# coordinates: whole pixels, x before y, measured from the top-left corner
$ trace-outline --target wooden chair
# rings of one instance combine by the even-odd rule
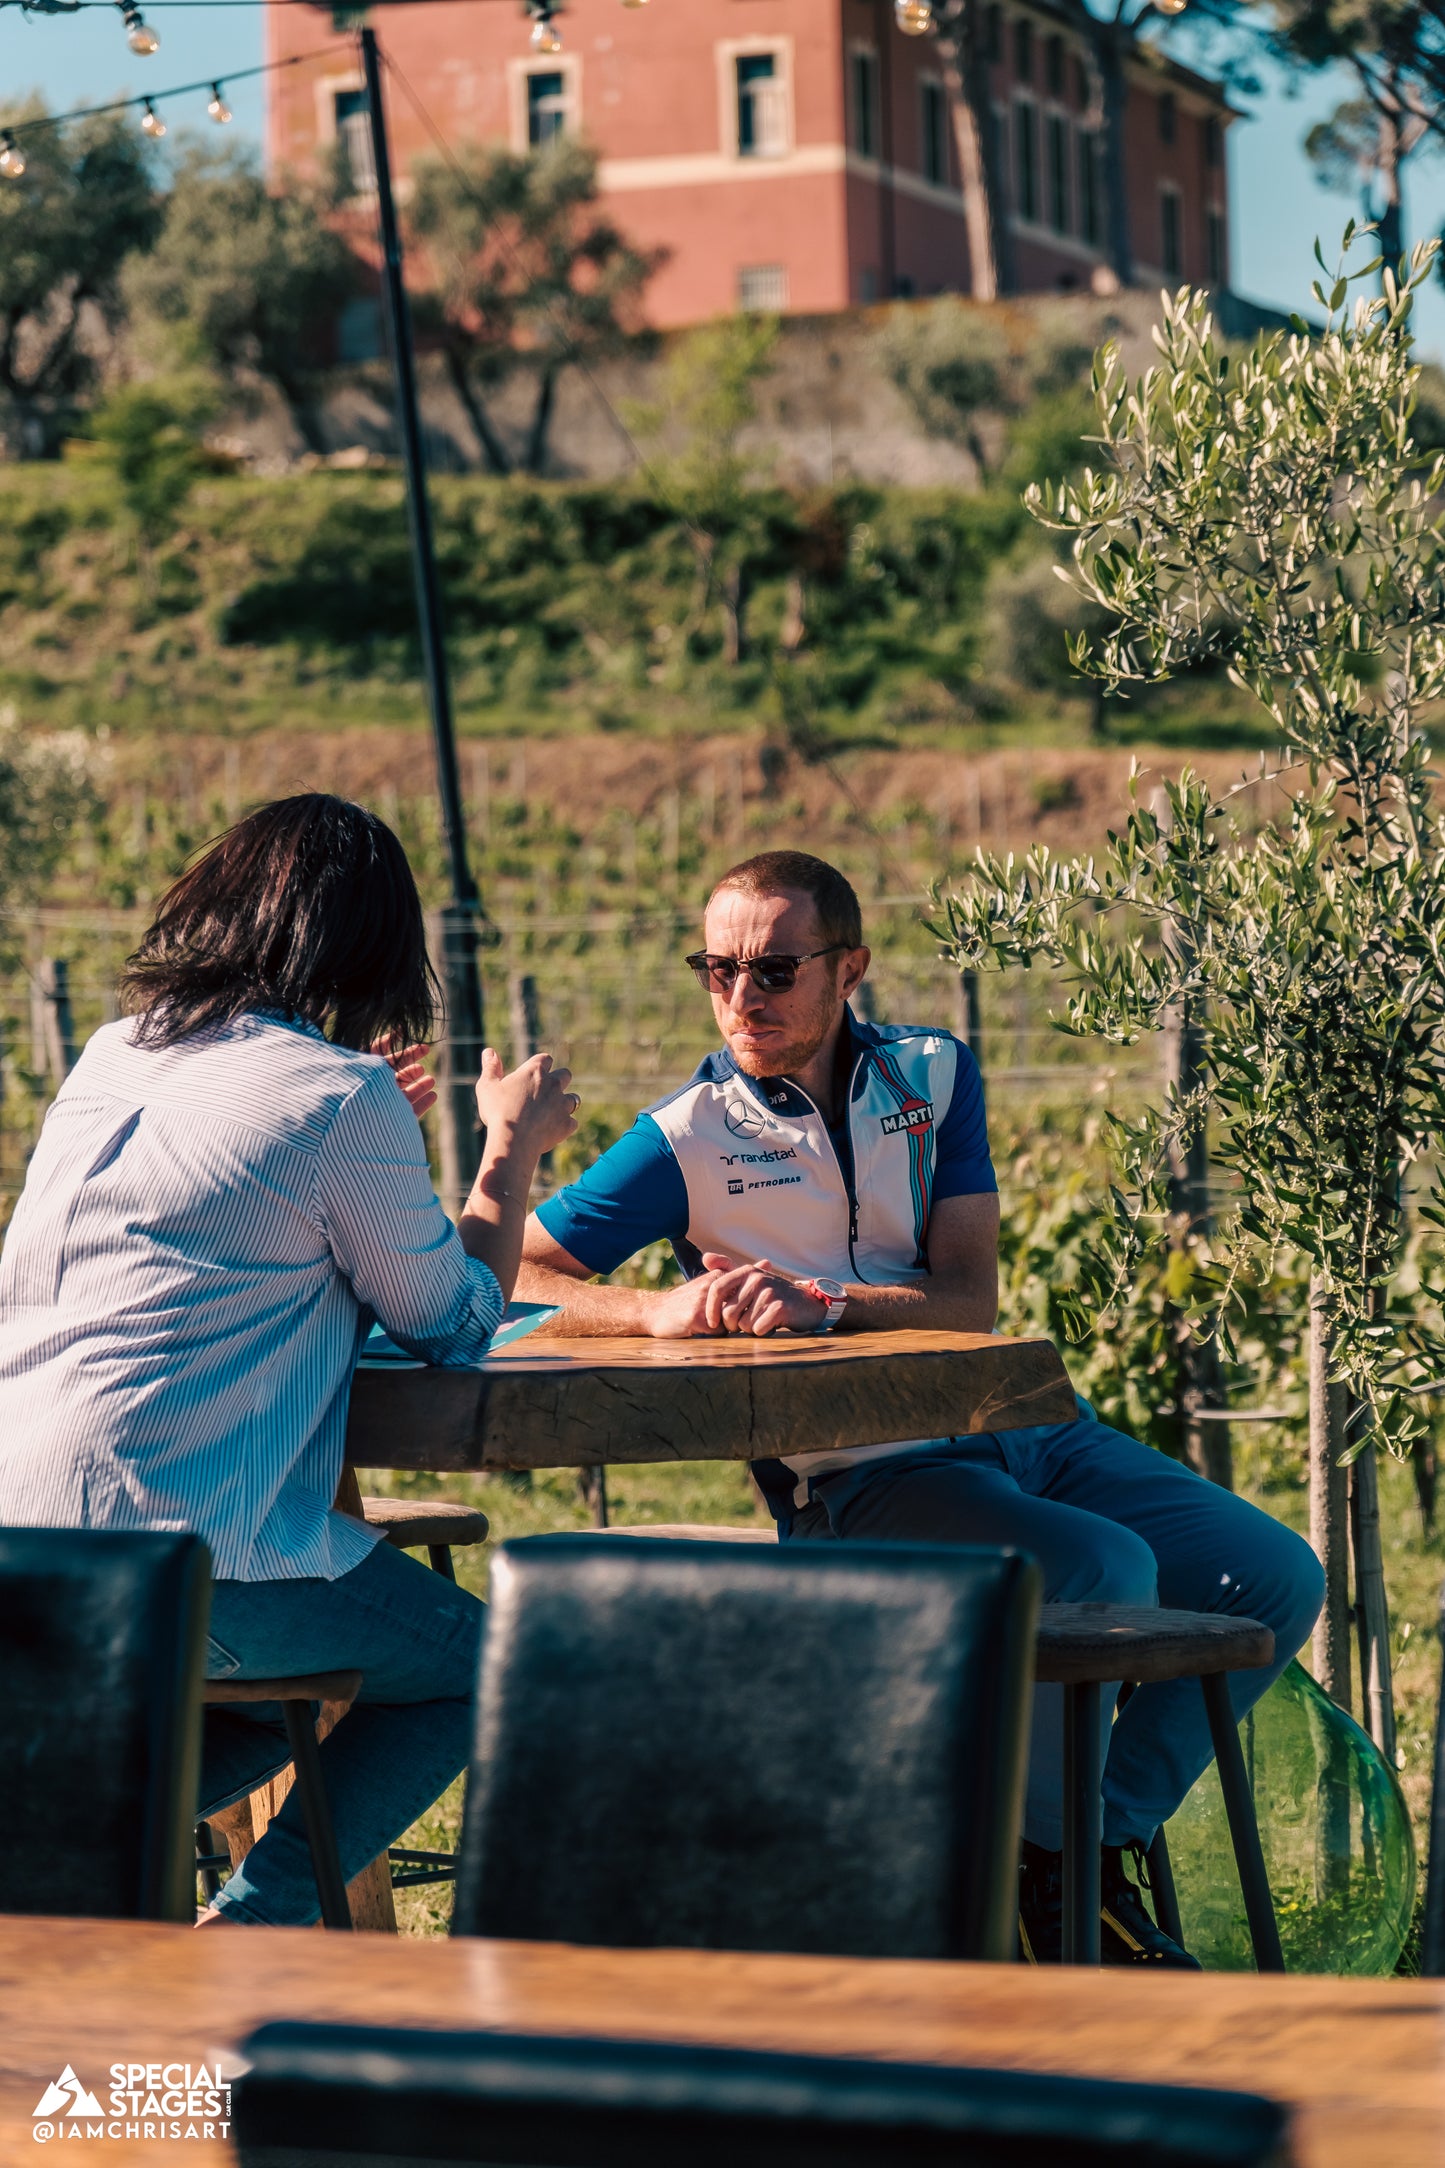
[[[449,1501],[407,1500],[366,1496],[359,1500],[366,1525],[382,1531],[386,1541],[401,1549],[426,1549],[431,1568],[455,1582],[455,1573],[451,1555],[453,1548],[480,1545],[488,1539],[489,1523],[485,1513]]]
[[[351,1930],[353,1922],[319,1755],[316,1727],[316,1704],[350,1704],[360,1690],[362,1675],[355,1670],[329,1673],[253,1679],[227,1678],[205,1680],[201,1696],[205,1706],[277,1703],[281,1704],[324,1926],[336,1930]],[[208,1896],[215,1895],[218,1868],[231,1864],[229,1855],[215,1852],[208,1823],[197,1824],[197,1868],[203,1875]]]
[[[1038,1568],[1009,1551],[863,1544],[797,1546],[622,1540],[600,1534],[538,1537],[503,1547],[496,1560],[461,1850],[454,1932],[613,1946],[689,1946],[856,1955],[1005,1958],[1014,1950],[1018,1843]]]
[[[1442,1678],[1437,1718],[1428,1863],[1424,1905],[1421,1970],[1424,1977],[1445,1978],[1445,1656],[1442,1656]],[[1445,1588],[1442,1588],[1440,1625],[1442,1649],[1445,1652]]]
[[[995,2168],[1259,2168],[1285,2160],[1286,2111],[1274,2102],[1240,2093],[1006,2071],[782,2054],[657,2042],[413,2031],[291,2022],[266,2024],[242,2043],[243,2070],[233,2098],[235,2141],[245,2168],[361,2168],[362,2163],[582,2163],[591,2168],[732,2168],[935,2168],[965,2162]]]
[[[0,1760],[10,1773],[0,1806],[0,1912],[186,1921],[194,1919],[195,1889],[191,1839],[199,1777],[201,1688],[210,1597],[209,1557],[203,1541],[192,1535],[0,1528]]]

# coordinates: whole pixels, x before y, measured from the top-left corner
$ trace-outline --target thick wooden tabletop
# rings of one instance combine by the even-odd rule
[[[361,1369],[353,1382],[346,1455],[361,1467],[446,1471],[764,1458],[857,1445],[1008,1429],[1071,1420],[1077,1409],[1062,1362],[1051,1342],[949,1332],[893,1331],[814,1336],[683,1340],[547,1338],[538,1333],[468,1369]]]
[[[1206,1976],[672,1952],[620,1952],[480,1941],[408,1942],[290,1930],[181,1928],[7,1918],[0,1925],[0,2160],[36,2160],[33,2109],[68,2063],[106,2107],[113,2063],[224,2064],[232,2045],[263,2019],[288,2018],[594,2034],[1243,2088],[1274,2096],[1296,2110],[1297,2168],[1438,2168],[1445,2157],[1445,1982]],[[83,2141],[84,2158],[159,2167],[209,2154],[211,2146],[121,2135]]]

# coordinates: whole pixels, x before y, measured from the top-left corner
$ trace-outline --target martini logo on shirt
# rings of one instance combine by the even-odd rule
[[[880,1117],[881,1128],[885,1134],[893,1134],[933,1125],[934,1110],[931,1102],[921,1101],[916,1104]]]

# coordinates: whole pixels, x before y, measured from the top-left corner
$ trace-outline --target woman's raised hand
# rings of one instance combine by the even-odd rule
[[[427,1068],[426,1059],[429,1049],[423,1044],[414,1044],[393,1052],[390,1039],[382,1039],[373,1043],[371,1051],[385,1059],[392,1068],[399,1086],[419,1121],[436,1104],[438,1092],[434,1076]]]
[[[490,1139],[508,1135],[518,1147],[538,1155],[561,1142],[575,1130],[579,1095],[570,1090],[571,1070],[555,1067],[550,1053],[538,1053],[508,1073],[496,1049],[484,1048],[476,1091],[478,1116]]]

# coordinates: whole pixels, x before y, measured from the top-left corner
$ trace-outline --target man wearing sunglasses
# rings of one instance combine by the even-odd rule
[[[901,1327],[991,1332],[997,1308],[999,1209],[978,1070],[969,1051],[944,1030],[864,1024],[848,1007],[869,966],[857,897],[841,873],[806,853],[772,851],[727,872],[707,904],[703,948],[685,960],[708,993],[723,1044],[681,1089],[652,1107],[584,1176],[542,1204],[528,1221],[518,1296],[563,1305],[562,1331],[667,1337]],[[1275,1665],[1233,1679],[1236,1711],[1249,1708],[1308,1636],[1323,1597],[1322,1573],[1311,1549],[1264,1513],[1098,1422],[1083,1402],[1073,1423],[1003,1433],[863,1446],[753,1464],[783,1540],[888,1540],[1016,1545],[1041,1561],[1047,1600],[1153,1604],[1250,1616],[1274,1628]],[[1143,1686],[1114,1723],[1106,1690],[1102,1947],[1106,1962],[1194,1969],[1195,1961],[1153,1922],[1123,1859],[1145,1848],[1212,1757],[1203,1703],[1194,1680]],[[1020,1895],[1021,1948],[1032,1961],[1058,1960],[1062,1933],[1061,1689],[1036,1689]],[[652,1293],[587,1284],[664,1237],[688,1276],[680,1288]]]

